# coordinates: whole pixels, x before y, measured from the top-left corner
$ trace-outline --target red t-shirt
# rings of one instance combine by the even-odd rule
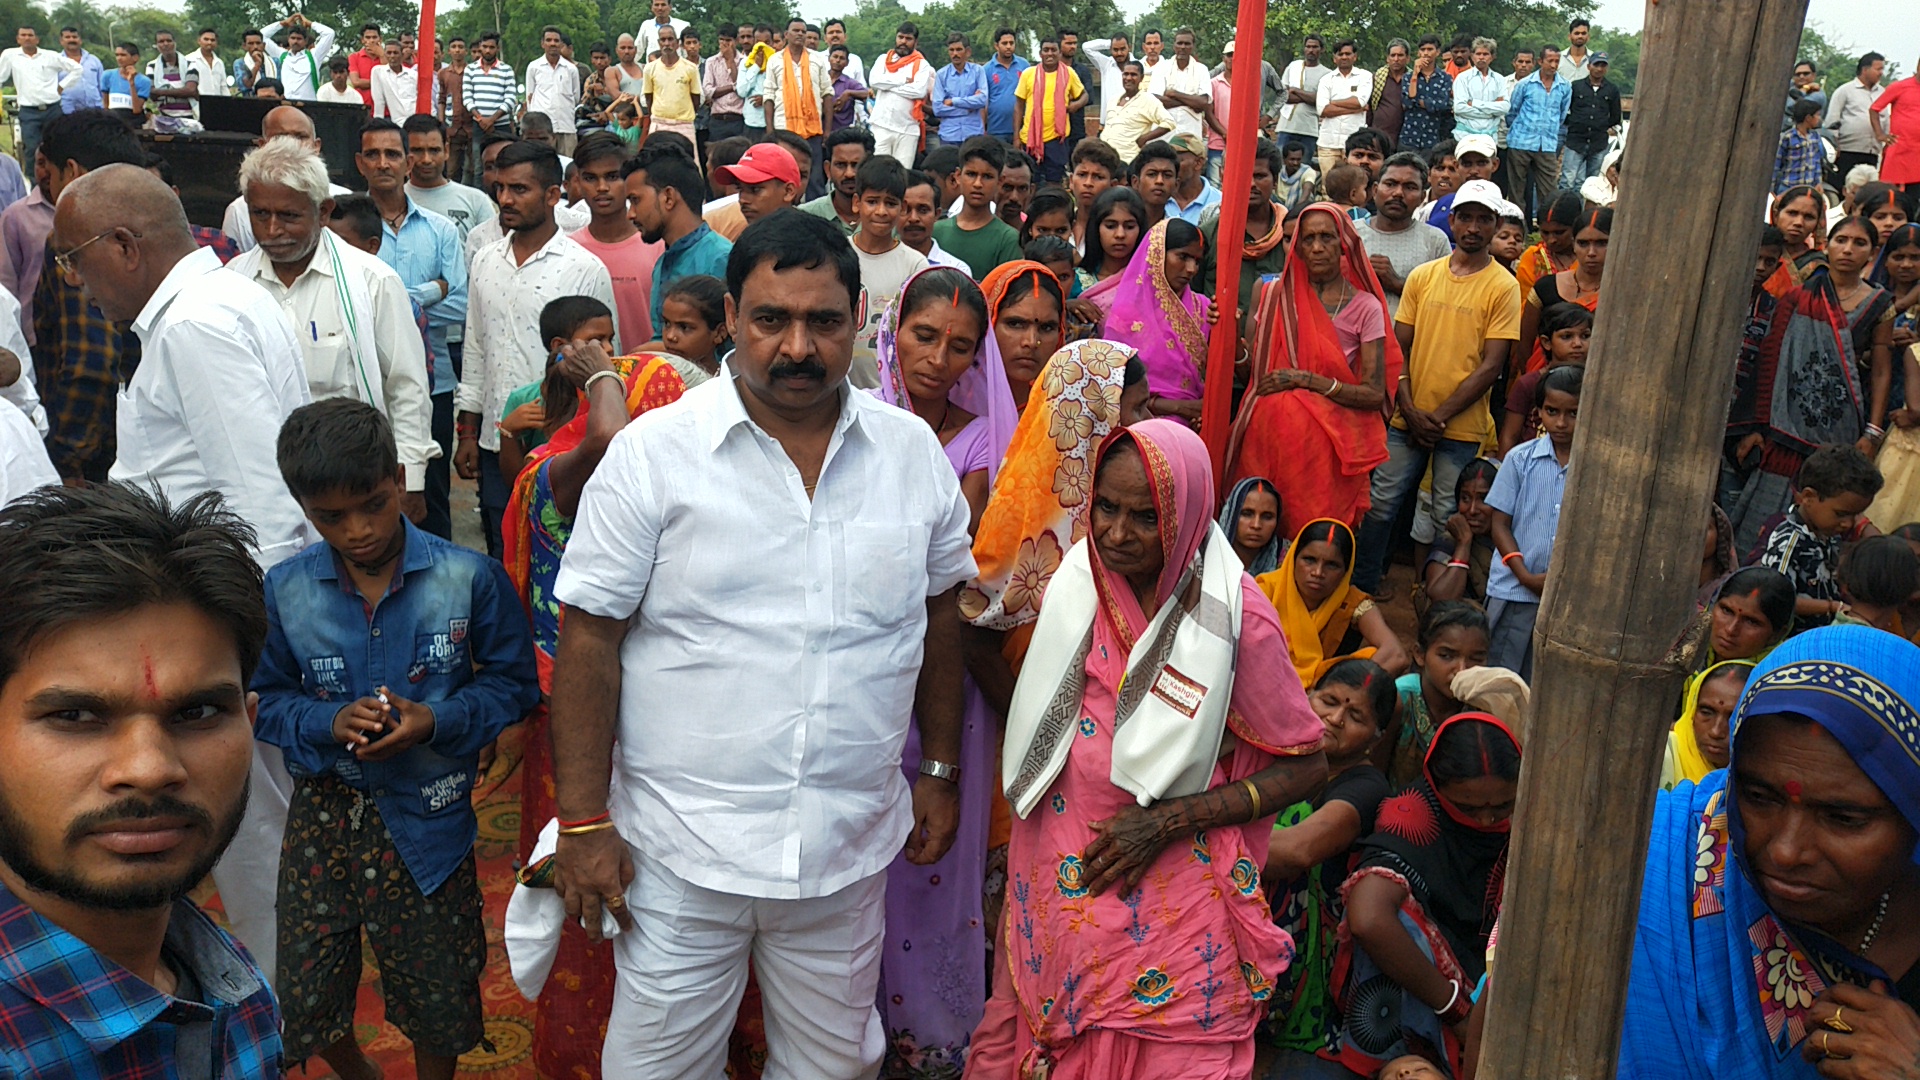
[[[1882,127],[1896,137],[1896,142],[1884,148],[1879,179],[1891,185],[1920,183],[1920,76],[1901,79],[1889,86],[1871,108],[1875,112],[1883,112]]]
[[[369,55],[362,50],[358,50],[349,55],[350,74],[357,80],[370,80],[372,70],[384,64],[384,58]],[[374,103],[370,88],[357,90],[369,107]]]

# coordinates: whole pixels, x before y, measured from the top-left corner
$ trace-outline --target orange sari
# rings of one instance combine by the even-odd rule
[[[1384,342],[1384,408],[1378,412],[1348,408],[1313,390],[1298,389],[1265,395],[1245,393],[1230,437],[1227,473],[1230,485],[1253,475],[1269,479],[1280,493],[1280,534],[1292,536],[1313,519],[1328,518],[1354,526],[1370,507],[1370,471],[1387,458],[1386,423],[1404,360],[1389,323]],[[1340,347],[1333,323],[1313,287],[1300,254],[1297,237],[1279,280],[1263,283],[1259,294],[1252,383],[1271,372],[1294,368],[1350,385],[1359,381],[1359,373]],[[1359,238],[1345,214],[1331,203],[1315,203],[1300,214],[1323,212],[1334,220],[1342,242],[1342,273],[1357,292],[1372,295],[1386,312],[1385,297]]]

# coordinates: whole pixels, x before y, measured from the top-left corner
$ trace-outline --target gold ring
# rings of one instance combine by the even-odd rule
[[[1831,1057],[1830,1044],[1831,1031],[1822,1031],[1821,1034],[1823,1038],[1821,1049],[1822,1057]]]
[[[1838,1006],[1834,1015],[1825,1022],[1825,1026],[1833,1031],[1843,1033],[1851,1033],[1855,1030],[1842,1020],[1841,1016],[1844,1010],[1844,1006]]]
[[[603,905],[610,910],[623,910],[627,907],[624,897],[617,895],[603,898]]]

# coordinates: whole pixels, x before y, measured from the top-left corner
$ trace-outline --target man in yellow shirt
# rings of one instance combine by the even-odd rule
[[[1175,125],[1175,120],[1157,96],[1143,91],[1144,65],[1138,60],[1127,60],[1120,66],[1122,93],[1109,108],[1107,117],[1101,126],[1099,137],[1114,148],[1123,162],[1131,163],[1145,145],[1170,133]]]
[[[1519,336],[1522,296],[1516,280],[1490,256],[1489,243],[1499,227],[1503,197],[1492,181],[1470,180],[1455,193],[1450,223],[1456,244],[1450,256],[1417,266],[1407,277],[1392,327],[1407,363],[1395,394],[1397,411],[1387,435],[1389,457],[1373,473],[1370,509],[1359,530],[1353,585],[1373,593],[1382,580],[1395,521],[1405,503],[1416,496],[1422,478],[1432,465],[1433,520],[1444,524],[1455,511],[1455,485],[1461,470],[1477,456],[1492,426],[1487,394]]]
[[[1016,91],[1015,140],[1038,164],[1042,181],[1059,184],[1066,176],[1070,148],[1067,141],[1070,128],[1068,114],[1083,110],[1089,101],[1084,85],[1072,68],[1062,63],[1060,45],[1056,37],[1050,36],[1042,40],[1040,48],[1041,63],[1022,72]]]
[[[675,131],[691,141],[695,139],[695,124],[700,94],[700,78],[696,64],[682,58],[678,50],[678,34],[671,25],[658,26],[659,53],[657,58],[648,62],[643,70],[642,91],[650,110],[652,131]]]

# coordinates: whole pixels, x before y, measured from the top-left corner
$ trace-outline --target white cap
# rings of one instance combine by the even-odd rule
[[[1464,205],[1475,204],[1483,206],[1498,216],[1502,215],[1505,208],[1511,205],[1504,198],[1499,188],[1492,181],[1477,179],[1464,182],[1456,191],[1452,205],[1455,210]]]
[[[1469,134],[1458,139],[1455,146],[1455,157],[1459,158],[1469,153],[1479,153],[1491,159],[1498,158],[1498,149],[1493,136],[1481,134]]]
[[[1234,54],[1235,48],[1235,43],[1231,40],[1222,47],[1222,56],[1230,56]]]

